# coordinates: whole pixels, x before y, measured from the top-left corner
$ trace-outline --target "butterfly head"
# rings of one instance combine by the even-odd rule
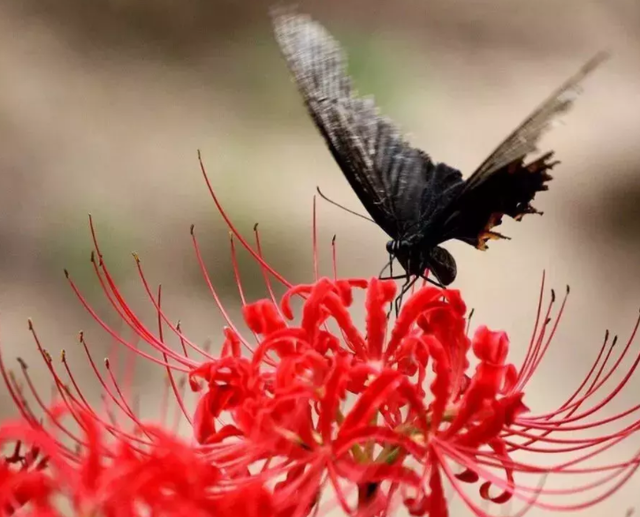
[[[457,273],[457,268],[455,260],[451,254],[445,249],[438,246],[427,249],[419,242],[407,240],[392,240],[387,243],[387,250],[389,254],[395,257],[409,275],[422,276],[427,268],[443,286],[447,286],[455,280]]]

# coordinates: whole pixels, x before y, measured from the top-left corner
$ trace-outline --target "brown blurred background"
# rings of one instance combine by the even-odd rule
[[[356,210],[363,211],[306,115],[270,32],[267,2],[233,2],[226,0],[3,0],[0,4],[0,313],[2,348],[10,362],[20,354],[44,386],[48,385],[25,321],[31,316],[51,353],[65,347],[92,397],[99,396],[76,341],[76,331],[84,328],[97,358],[104,356],[111,340],[92,323],[64,281],[64,266],[109,322],[116,322],[92,277],[87,212],[93,213],[109,266],[134,306],[153,323],[153,313],[138,282],[130,250],[139,252],[151,283],[163,282],[165,308],[197,342],[220,344],[221,319],[201,279],[190,241],[189,224],[195,223],[212,277],[233,316],[240,307],[230,267],[226,228],[214,209],[197,166],[196,149],[201,149],[212,182],[238,228],[249,236],[254,222],[260,222],[266,256],[294,282],[311,279],[311,202],[317,184],[332,198]],[[571,300],[554,345],[526,399],[533,410],[552,408],[585,373],[606,328],[628,335],[640,304],[640,68],[640,3],[630,0],[486,0],[378,1],[351,0],[301,3],[301,8],[319,18],[347,47],[359,91],[375,94],[382,109],[402,126],[417,146],[468,174],[521,119],[597,50],[611,49],[614,58],[590,79],[574,112],[542,142],[563,161],[548,192],[539,196],[535,204],[545,217],[528,217],[520,224],[508,220],[500,229],[514,240],[493,243],[485,254],[457,242],[448,246],[456,255],[460,272],[456,285],[476,312],[476,322],[509,331],[515,359],[521,358],[532,326],[541,271],[546,270],[551,285],[563,290],[566,283],[572,286]],[[319,201],[319,221],[323,272],[330,273],[330,237],[336,233],[342,275],[375,276],[385,261],[385,234],[374,226]],[[241,254],[248,300],[265,295],[259,270]],[[148,397],[158,394],[161,372],[147,366],[136,379],[136,387]],[[636,502],[631,488],[590,515],[614,508],[617,516]],[[635,386],[611,405],[611,413],[637,401],[638,377]],[[1,415],[13,411],[4,389],[0,393]]]

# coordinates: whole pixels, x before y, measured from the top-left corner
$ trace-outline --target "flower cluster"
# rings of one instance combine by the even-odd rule
[[[465,336],[465,306],[458,293],[425,286],[406,302],[387,341],[386,309],[396,295],[394,281],[331,280],[324,278],[311,285],[293,288],[284,296],[280,309],[271,301],[262,301],[245,307],[245,320],[261,341],[250,359],[240,354],[240,338],[230,330],[220,358],[201,365],[189,375],[193,387],[198,390],[201,381],[206,390],[197,407],[193,429],[202,444],[224,443],[229,437],[240,438],[245,444],[239,469],[266,460],[277,465],[263,470],[261,476],[274,479],[286,476],[273,492],[275,507],[293,515],[305,515],[316,504],[324,478],[331,484],[340,503],[349,515],[357,510],[375,515],[386,511],[396,490],[414,515],[445,515],[447,506],[443,488],[443,476],[456,485],[460,477],[469,480],[481,449],[487,445],[498,462],[504,463],[508,476],[496,501],[507,501],[513,490],[508,448],[501,434],[525,409],[515,367],[506,363],[508,344],[506,335],[480,327],[471,341]],[[366,288],[366,335],[358,331],[348,313],[353,288]],[[287,326],[285,320],[293,319],[289,298],[297,293],[306,295],[299,326]],[[456,477],[445,460],[450,458],[465,466],[469,473]],[[479,362],[473,373],[467,376],[469,347]],[[226,412],[234,423],[217,428],[214,422]],[[349,503],[349,486],[357,495],[356,508]],[[338,332],[329,331],[328,320],[338,325]]]
[[[95,250],[91,260],[106,298],[137,339],[128,339],[100,318],[70,278],[71,287],[105,331],[134,356],[144,357],[166,370],[167,386],[193,433],[191,442],[177,438],[169,428],[140,421],[130,397],[106,360],[104,370],[98,367],[83,334],[80,339],[103,390],[104,408],[95,408],[86,400],[63,354],[61,372],[32,331],[58,394],[52,409],[35,390],[24,364],[24,385],[9,372],[0,355],[0,371],[22,419],[0,425],[0,442],[13,448],[0,465],[0,512],[57,515],[53,497],[65,494],[77,515],[133,516],[142,515],[210,515],[304,517],[339,506],[346,514],[364,517],[386,516],[401,504],[413,515],[448,516],[452,500],[460,500],[477,516],[495,515],[507,501],[520,502],[519,515],[534,505],[547,510],[578,510],[595,504],[616,492],[640,467],[640,451],[623,461],[609,460],[609,452],[622,441],[640,437],[640,404],[615,415],[602,415],[603,408],[629,384],[640,361],[640,352],[631,352],[638,322],[622,351],[614,353],[615,340],[606,339],[585,378],[554,410],[538,414],[525,405],[527,388],[550,345],[565,306],[566,296],[554,318],[555,296],[543,312],[544,280],[533,333],[524,362],[517,366],[509,361],[508,335],[479,326],[469,338],[469,316],[459,291],[424,285],[410,293],[394,321],[386,315],[396,296],[396,284],[390,280],[318,278],[310,284],[292,286],[263,259],[258,232],[253,246],[237,232],[206,180],[214,200],[232,233],[232,255],[246,325],[256,339],[253,344],[229,318],[208,274],[192,227],[194,248],[207,284],[228,325],[220,335],[219,353],[213,355],[193,342],[163,311],[160,292],[153,292],[136,255],[136,263],[143,286],[159,317],[156,331],[144,323],[127,302],[105,264],[92,228]],[[236,238],[261,266],[270,298],[246,304],[235,256]],[[545,486],[548,475],[568,475],[573,485],[565,490]],[[363,298],[366,317],[360,326],[353,318],[350,307]],[[27,401],[27,389],[45,414],[44,424]],[[188,387],[199,396],[195,408],[190,408],[183,391]],[[272,281],[284,283],[287,292],[277,300]],[[177,347],[169,345],[169,333],[180,343]],[[553,462],[555,453],[572,457]]]
[[[107,439],[108,428],[86,411],[80,410],[74,415],[81,427],[82,435],[73,438],[80,447],[75,450],[44,429],[24,421],[5,423],[0,430],[0,440],[4,443],[15,441],[17,445],[11,458],[7,458],[1,471],[0,502],[4,514],[10,515],[22,510],[21,506],[29,502],[35,516],[56,516],[64,514],[55,509],[54,497],[67,496],[76,515],[99,515],[132,516],[141,515],[142,509],[150,515],[167,516],[233,516],[235,511],[245,515],[258,515],[255,510],[262,505],[260,491],[249,485],[225,491],[223,473],[195,449],[179,441],[164,430],[151,425],[142,427],[133,435],[112,440]],[[59,409],[52,412],[51,416],[56,425],[61,425],[64,410]],[[20,455],[20,441],[27,441],[32,444],[32,449],[24,455]],[[35,464],[33,459],[39,451],[48,459]],[[15,461],[22,465],[17,470],[10,467]]]

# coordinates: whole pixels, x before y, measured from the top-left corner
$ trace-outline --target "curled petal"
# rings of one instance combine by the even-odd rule
[[[451,394],[451,375],[449,359],[441,343],[435,338],[429,336],[425,338],[432,360],[432,366],[435,376],[430,386],[434,399],[430,405],[431,411],[431,426],[434,432],[439,428],[443,415]]]
[[[377,279],[372,279],[367,292],[366,306],[367,312],[367,327],[368,355],[373,359],[380,359],[387,328],[386,307],[394,298],[396,291],[396,284],[392,281],[381,281]]]
[[[335,281],[335,283],[343,305],[348,307],[352,304],[353,300],[353,288],[366,289],[370,283],[367,279],[340,279]]]
[[[403,306],[398,318],[395,323],[385,354],[387,357],[394,353],[403,337],[408,333],[412,325],[424,310],[428,304],[438,299],[442,296],[442,291],[434,287],[427,287],[422,289],[412,296]]]
[[[194,435],[198,443],[202,444],[207,443],[211,436],[215,435],[216,431],[215,423],[215,419],[210,409],[210,403],[211,393],[204,393],[198,402],[193,419]]]
[[[508,454],[505,444],[499,440],[490,440],[489,445],[494,451],[504,467],[506,475],[508,488],[498,495],[492,497],[489,493],[492,483],[488,480],[480,486],[480,494],[482,498],[497,504],[503,504],[512,499],[515,486],[513,472],[513,463]]]
[[[509,349],[509,341],[505,332],[497,332],[491,331],[485,326],[480,326],[475,333],[472,343],[474,353],[479,360],[485,363],[497,365],[503,365],[506,359]]]
[[[240,357],[240,349],[241,341],[236,331],[228,327],[224,328],[225,341],[222,346],[221,357],[233,357],[237,358]]]
[[[503,385],[500,389],[500,394],[506,394],[510,393],[515,389],[518,379],[518,371],[514,364],[508,364],[505,369],[503,373]]]
[[[469,484],[475,483],[479,480],[479,476],[473,469],[467,468],[462,472],[455,474],[455,478],[465,483],[471,483]]]
[[[282,319],[274,303],[270,300],[262,300],[255,303],[247,305],[243,308],[244,319],[251,330],[255,333],[260,335],[267,336],[286,327],[285,323]]]
[[[378,377],[373,380],[365,391],[360,396],[354,406],[344,419],[341,428],[342,432],[368,424],[374,415],[384,403],[386,398],[403,383],[404,377],[392,370],[384,370]]]
[[[443,295],[447,300],[454,311],[460,316],[465,316],[467,308],[462,298],[460,291],[456,289],[448,289],[443,290]]]

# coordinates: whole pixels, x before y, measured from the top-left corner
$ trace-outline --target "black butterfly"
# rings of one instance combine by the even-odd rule
[[[548,189],[546,182],[552,179],[548,172],[559,162],[551,161],[552,151],[528,163],[524,161],[527,155],[537,150],[536,146],[543,132],[550,127],[552,120],[569,109],[578,93],[581,81],[607,57],[603,54],[597,55],[564,84],[511,134],[468,179],[464,180],[459,171],[443,163],[434,163],[426,152],[410,146],[393,123],[379,114],[372,98],[358,97],[346,72],[346,58],[338,42],[319,24],[306,15],[282,10],[273,14],[276,38],[310,114],[342,171],[372,218],[393,239],[386,245],[391,258],[395,257],[405,269],[407,281],[423,276],[428,268],[444,286],[454,281],[457,271],[455,260],[448,251],[438,245],[450,239],[458,239],[484,251],[489,239],[507,238],[493,230],[505,214],[517,220],[529,213],[540,213],[530,205],[536,193]]]

